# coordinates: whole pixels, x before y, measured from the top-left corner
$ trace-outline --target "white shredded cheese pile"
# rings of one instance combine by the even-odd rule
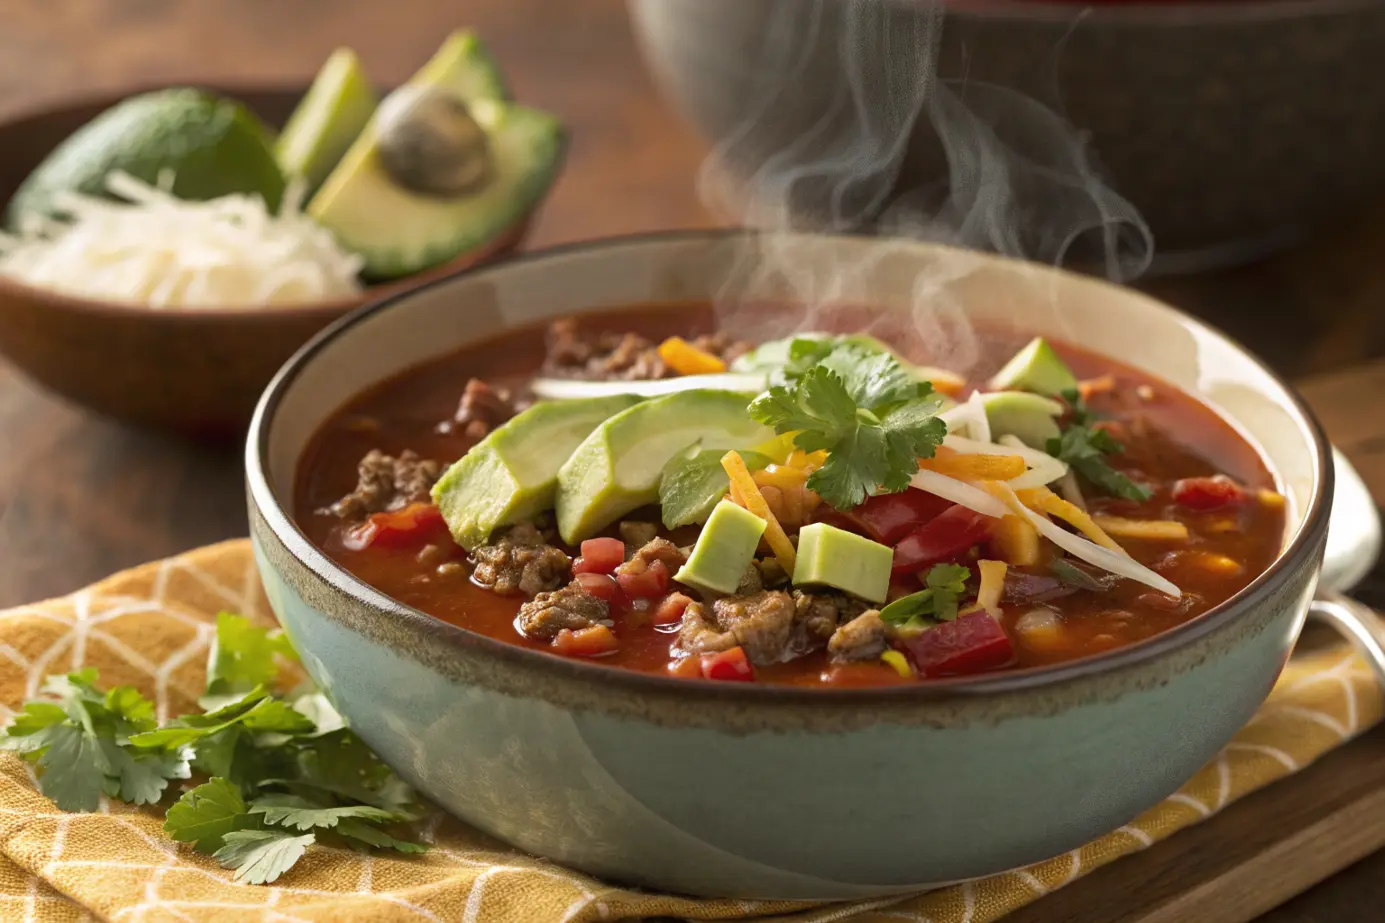
[[[0,237],[0,274],[30,285],[76,296],[141,303],[156,308],[190,308],[232,306],[282,306],[342,298],[358,292],[362,258],[341,248],[330,233],[301,211],[302,187],[297,183],[286,192],[279,215],[272,215],[259,195],[234,194],[207,201],[185,201],[168,193],[170,176],[161,177],[159,189],[120,171],[107,176],[107,188],[123,203],[68,193],[55,198],[56,207],[72,216],[63,222],[26,215],[19,237]]]

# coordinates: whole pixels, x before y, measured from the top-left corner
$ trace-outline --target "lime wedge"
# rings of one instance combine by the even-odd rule
[[[339,48],[329,57],[284,127],[275,148],[276,159],[285,175],[302,177],[306,184],[305,194],[311,194],[331,172],[369,121],[378,103],[378,97],[365,74],[355,53],[347,48]]]

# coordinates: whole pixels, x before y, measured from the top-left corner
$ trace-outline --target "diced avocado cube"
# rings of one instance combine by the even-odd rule
[[[432,495],[457,543],[469,550],[485,542],[496,528],[524,520],[554,506],[558,469],[586,437],[605,420],[639,402],[637,397],[623,395],[535,404],[490,433],[447,470],[433,488]]]
[[[674,576],[675,580],[707,593],[724,594],[734,593],[752,561],[766,527],[766,522],[742,507],[726,499],[717,504],[702,531],[688,560]]]
[[[885,545],[824,523],[813,523],[802,528],[799,532],[796,563],[792,579],[793,584],[832,587],[873,603],[883,603],[887,597],[893,557],[893,550]]]
[[[1005,435],[1014,435],[1027,445],[1041,450],[1045,448],[1048,439],[1061,436],[1057,421],[1064,411],[1064,406],[1058,401],[1029,392],[1021,391],[1001,391],[982,394],[982,400],[993,437]]]
[[[991,390],[1016,390],[1034,392],[1042,395],[1053,396],[1077,387],[1077,379],[1049,343],[1042,337],[1036,337],[1013,357],[990,381]]]
[[[696,389],[646,401],[607,419],[588,436],[559,470],[556,511],[560,535],[567,544],[576,544],[632,510],[657,501],[661,475],[671,459],[695,444],[706,450],[742,450],[762,445],[775,436],[774,430],[754,421],[748,413],[749,395],[714,389]]]

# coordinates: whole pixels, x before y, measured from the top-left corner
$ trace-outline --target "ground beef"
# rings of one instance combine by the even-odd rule
[[[567,581],[571,571],[571,561],[567,555],[544,541],[544,537],[533,524],[523,523],[512,528],[495,543],[478,547],[471,552],[474,565],[472,578],[478,584],[502,594],[522,593],[534,598],[543,592],[554,590]]]
[[[468,381],[453,419],[453,430],[459,430],[470,439],[480,439],[515,415],[519,408],[508,389],[492,386],[479,379],[473,378]]]
[[[832,635],[839,625],[850,621],[868,609],[869,604],[842,593],[793,590],[793,596],[796,612],[796,621],[800,626],[803,633],[801,642],[813,647],[821,647]]]
[[[656,537],[636,550],[628,560],[616,568],[617,574],[634,574],[643,573],[655,561],[662,561],[672,574],[680,568],[686,559],[682,551],[671,542],[666,539]]]
[[[566,318],[555,322],[549,327],[544,371],[549,374],[567,377],[607,380],[642,380],[672,377],[676,374],[664,364],[657,351],[657,344],[636,333],[595,332],[582,330],[574,319]],[[752,347],[750,343],[732,340],[722,333],[695,337],[689,342],[696,347],[718,356],[729,363]]]
[[[779,591],[766,591],[747,596],[729,596],[715,601],[710,615],[701,603],[692,603],[685,609],[678,645],[685,653],[696,654],[723,651],[739,645],[743,647],[749,660],[756,664],[776,663],[791,658],[786,655],[794,617],[793,602],[787,594]]]
[[[765,588],[760,570],[753,561],[747,568],[740,581],[735,591],[736,596],[749,596],[760,592]]]
[[[627,520],[619,523],[619,533],[624,544],[629,548],[638,549],[652,541],[657,537],[658,526],[654,523],[645,521]]]
[[[877,610],[869,609],[836,628],[828,642],[827,648],[830,655],[836,660],[864,660],[876,658],[886,650],[888,629]]]
[[[399,509],[411,503],[429,501],[429,491],[440,475],[442,466],[437,461],[421,458],[411,450],[405,450],[396,458],[375,449],[367,453],[358,465],[358,483],[355,489],[328,508],[330,513],[348,521],[360,521],[373,513]]]
[[[580,583],[575,582],[555,591],[539,593],[536,597],[521,606],[515,624],[519,631],[527,637],[537,639],[551,639],[564,629],[575,631],[590,627],[608,618],[609,612],[607,602],[584,589]]]

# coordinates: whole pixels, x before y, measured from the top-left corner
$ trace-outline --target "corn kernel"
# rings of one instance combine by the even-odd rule
[[[902,678],[911,678],[914,674],[913,669],[903,654],[896,650],[890,649],[881,654],[880,659],[895,670]]]

